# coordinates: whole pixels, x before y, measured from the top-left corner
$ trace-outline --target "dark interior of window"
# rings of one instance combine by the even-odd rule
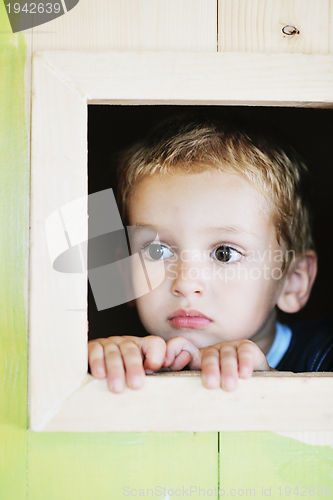
[[[319,262],[319,270],[310,299],[305,307],[296,314],[280,314],[279,321],[291,324],[300,321],[317,319],[332,316],[330,285],[333,281],[333,266],[331,266],[331,255],[333,240],[331,233],[332,228],[331,216],[333,208],[333,197],[332,193],[333,173],[331,153],[333,132],[332,110],[327,109],[276,107],[228,106],[228,112],[242,114],[247,118],[267,122],[276,126],[287,136],[294,147],[304,158],[313,176],[313,193],[312,208],[314,215],[313,234]],[[109,105],[88,105],[88,184],[89,194],[111,188],[116,192],[117,183],[116,172],[119,153],[144,136],[153,125],[164,119],[183,112],[200,113],[204,112],[210,116],[218,116],[221,111],[220,106],[195,106],[153,105],[131,106]],[[135,308],[124,304],[108,309],[98,311],[89,285],[88,301],[89,339],[119,335],[129,335],[144,336],[148,334],[141,324]]]

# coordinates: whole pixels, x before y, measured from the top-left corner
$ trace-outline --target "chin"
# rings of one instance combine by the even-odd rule
[[[183,337],[191,342],[199,349],[218,343],[214,341],[210,342],[210,338],[207,338],[207,333],[204,332],[197,329],[180,329],[173,333],[172,334],[172,338],[175,337],[180,336],[178,337]]]

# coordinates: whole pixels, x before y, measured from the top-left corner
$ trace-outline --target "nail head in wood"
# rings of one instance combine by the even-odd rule
[[[291,36],[301,33],[300,32],[296,27],[289,25],[287,25],[282,28],[282,32],[286,35]]]

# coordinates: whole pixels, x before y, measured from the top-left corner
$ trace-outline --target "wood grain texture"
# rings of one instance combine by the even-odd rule
[[[301,53],[326,54],[332,51],[332,21],[331,16],[333,4],[331,0],[218,0],[218,51],[229,52]],[[296,28],[299,33],[292,35],[287,35],[282,32],[283,27],[290,25]]]
[[[79,385],[87,370],[87,272],[69,273],[55,271],[49,252],[45,221],[53,213],[61,214],[69,243],[66,248],[70,245],[74,246],[75,230],[82,228],[83,237],[80,241],[88,241],[88,218],[72,222],[73,231],[70,231],[70,220],[64,215],[63,206],[87,195],[87,107],[80,94],[68,81],[64,84],[37,58],[34,65],[33,80],[31,163],[30,299],[30,309],[29,326],[30,333],[29,352],[29,386],[30,416],[31,422],[40,421],[61,401],[70,395],[75,388]],[[57,245],[65,236],[63,230],[60,234],[55,232],[52,241]],[[87,208],[87,197],[84,204]]]
[[[219,104],[230,105],[235,104],[262,105],[313,106],[330,107],[333,102],[333,55],[230,53],[205,53],[161,52],[126,53],[114,52],[97,53],[45,51],[40,53],[45,65],[52,71],[56,72],[65,85],[70,81],[80,89],[90,103],[99,102],[123,104],[158,104]]]
[[[167,491],[185,488],[194,485],[204,488],[215,488],[218,483],[218,437],[217,433],[197,434],[186,433],[114,434],[42,434],[29,432],[30,467],[29,472],[29,498],[36,500],[91,500],[96,498],[107,500],[138,497],[151,498],[182,498],[187,496],[179,493],[168,496]],[[203,497],[193,493],[190,498],[198,499]],[[153,496],[151,491],[147,492],[149,488],[158,493]],[[132,489],[132,494],[125,494]]]
[[[125,432],[129,431],[150,432],[169,432],[260,431],[264,430],[279,431],[333,431],[333,405],[327,397],[333,390],[333,374],[313,374],[305,376],[274,372],[258,373],[249,380],[239,380],[239,386],[235,392],[229,393],[221,389],[207,390],[202,385],[199,372],[183,372],[179,374],[156,375],[146,377],[144,387],[139,391],[133,391],[127,388],[120,394],[109,393],[105,379],[101,381],[88,376],[83,386],[65,402],[57,414],[42,428],[32,429],[50,432]]]
[[[29,117],[30,89],[30,66],[26,64],[31,52],[30,38],[20,33],[13,36],[3,3],[0,3],[0,179],[1,184],[0,211],[0,335],[0,497],[6,499],[26,499],[26,487],[27,450],[26,441],[27,415],[27,353],[28,249],[29,214]]]
[[[217,7],[216,0],[99,0],[80,0],[79,4],[67,14],[39,27],[34,30],[34,50],[56,49],[75,50],[147,50],[162,51],[166,50],[179,51],[217,51]]]

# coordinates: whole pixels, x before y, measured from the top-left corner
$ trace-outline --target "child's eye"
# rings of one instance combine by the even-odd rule
[[[227,263],[236,262],[242,257],[242,254],[236,250],[226,245],[220,245],[213,251],[211,255],[218,261],[223,263]]]
[[[159,244],[149,243],[143,250],[143,251],[150,259],[155,260],[167,259],[173,256],[173,252],[167,247],[163,245]]]

